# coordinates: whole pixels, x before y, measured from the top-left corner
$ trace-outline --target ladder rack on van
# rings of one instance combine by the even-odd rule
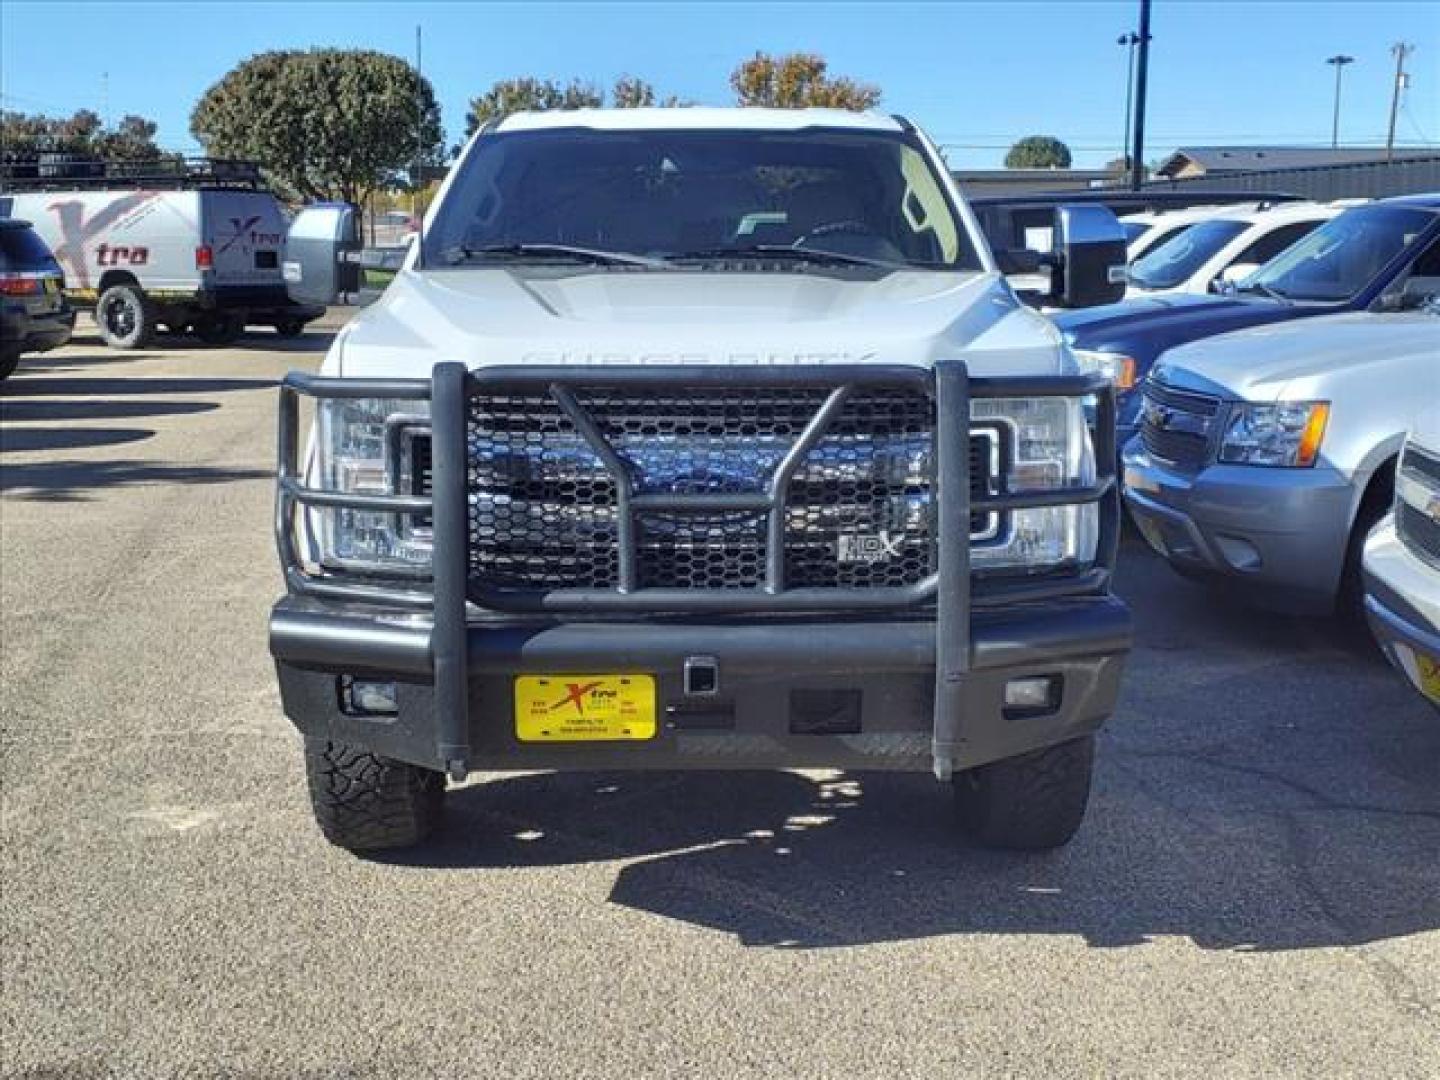
[[[229,159],[179,156],[145,160],[95,160],[64,153],[41,153],[22,156],[9,154],[0,163],[0,191],[103,190],[142,188],[150,190],[232,189],[241,190],[268,190],[257,162]]]

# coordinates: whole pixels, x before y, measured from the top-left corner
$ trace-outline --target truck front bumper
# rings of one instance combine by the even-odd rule
[[[1406,549],[1397,537],[1393,517],[1382,522],[1368,537],[1364,553],[1365,607],[1369,626],[1387,658],[1425,698],[1440,710],[1440,593],[1436,587],[1440,573]]]
[[[475,769],[726,769],[808,767],[925,771],[931,769],[937,646],[933,619],[840,620],[832,619],[470,622],[466,626],[467,678],[463,720]],[[1113,710],[1132,628],[1127,608],[1111,596],[1057,600],[973,614],[969,667],[960,689],[961,723],[953,766],[965,769],[1093,732]],[[271,612],[270,639],[286,713],[303,734],[365,745],[387,756],[434,769],[447,768],[440,737],[458,718],[444,718],[434,690],[432,626],[424,616],[376,616],[374,610],[287,596]],[[654,675],[659,730],[653,739],[629,742],[523,743],[515,736],[514,681],[517,676],[599,672]],[[342,707],[342,679],[394,681],[399,712],[393,716],[353,716]],[[1053,679],[1053,707],[1040,710],[1006,708],[1006,684],[1025,677]],[[713,662],[718,679],[714,694],[687,693],[685,662],[698,657]]]
[[[1267,468],[1216,464],[1191,473],[1176,469],[1150,455],[1136,439],[1123,450],[1124,495],[1132,517],[1148,544],[1183,574],[1241,590],[1247,598],[1268,607],[1297,614],[1324,614],[1333,610],[1343,568],[1355,491],[1343,475],[1324,465],[1309,469]]]

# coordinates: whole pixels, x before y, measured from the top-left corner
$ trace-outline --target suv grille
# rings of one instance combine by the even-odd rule
[[[1220,410],[1220,400],[1212,396],[1176,390],[1148,380],[1143,389],[1140,433],[1143,446],[1154,457],[1166,462],[1184,467],[1198,467],[1204,465],[1209,453],[1213,423]]]
[[[473,590],[617,589],[619,524],[616,484],[600,458],[548,394],[486,393],[472,398],[468,420],[470,577]],[[796,470],[788,484],[783,557],[786,588],[901,587],[919,582],[934,569],[929,447],[934,418],[930,397],[911,389],[856,389]],[[740,391],[699,388],[659,393],[601,388],[577,391],[575,398],[632,476],[635,495],[758,495],[827,397],[823,389],[757,387]],[[639,588],[720,589],[756,588],[765,584],[769,544],[766,512],[749,508],[696,511],[640,508],[635,513]],[[1004,446],[999,429],[976,429],[971,438],[972,493],[997,494]],[[1001,531],[995,515],[973,515],[972,534],[981,540]]]

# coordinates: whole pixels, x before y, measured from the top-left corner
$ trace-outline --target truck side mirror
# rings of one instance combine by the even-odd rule
[[[325,306],[356,303],[361,290],[362,270],[359,259],[362,247],[360,213],[354,205],[336,203],[304,207],[294,218],[286,237],[283,265],[283,275],[290,298],[300,304]]]
[[[1056,306],[1066,308],[1082,308],[1115,302],[1123,298],[1126,288],[1127,245],[1124,230],[1114,213],[1106,207],[1087,205],[1062,205],[1054,209],[1054,260],[1053,283],[1049,301]]]

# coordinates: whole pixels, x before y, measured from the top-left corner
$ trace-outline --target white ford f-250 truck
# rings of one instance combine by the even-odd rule
[[[1038,849],[1065,843],[1082,820],[1090,785],[1094,734],[1113,708],[1131,633],[1128,611],[1109,591],[1118,524],[1112,398],[1104,379],[1080,374],[1054,326],[1018,302],[932,144],[904,119],[836,112],[696,109],[518,114],[478,132],[451,171],[405,264],[381,298],[339,333],[318,376],[292,374],[282,388],[277,538],[289,592],[273,610],[269,635],[286,712],[302,733],[314,811],[327,838],[352,850],[417,843],[438,821],[446,780],[478,770],[828,767],[927,770],[954,782],[961,824],[984,844]],[[1124,234],[1106,209],[1057,209],[1050,303],[1108,303],[1123,290]],[[284,259],[293,297],[315,302],[355,288],[343,227],[328,229],[298,218]],[[303,453],[301,400],[314,399],[317,423]]]

